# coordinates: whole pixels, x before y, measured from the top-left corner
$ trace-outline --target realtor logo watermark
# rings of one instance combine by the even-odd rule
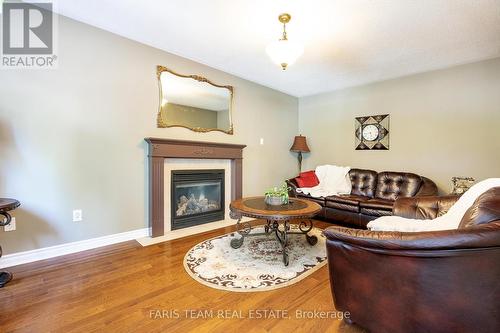
[[[2,5],[2,51],[1,66],[3,69],[10,68],[55,68],[57,64],[57,56],[55,53],[55,24],[53,10],[53,4],[49,2],[4,2]]]

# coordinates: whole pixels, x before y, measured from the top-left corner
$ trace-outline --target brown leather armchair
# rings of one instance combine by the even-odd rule
[[[336,309],[340,311],[349,311],[351,321],[373,332],[500,332],[500,186],[486,192],[479,197],[463,218],[458,229],[429,232],[408,233],[394,232],[378,232],[340,227],[330,227],[324,231],[327,241],[328,260],[331,289]],[[457,197],[423,197],[398,199],[394,209],[395,215],[421,219],[434,218],[446,210],[456,201]]]

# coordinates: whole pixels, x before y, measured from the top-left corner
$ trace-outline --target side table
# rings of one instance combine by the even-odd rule
[[[20,202],[14,199],[0,198],[0,226],[5,226],[10,224],[12,218],[8,211],[13,210],[20,206]],[[0,289],[13,278],[12,273],[5,271],[0,271]],[[2,254],[2,250],[0,245],[0,258]]]

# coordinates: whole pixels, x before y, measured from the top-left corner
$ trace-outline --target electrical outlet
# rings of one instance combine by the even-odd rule
[[[73,222],[79,222],[83,220],[83,213],[81,209],[76,209],[78,210],[73,210]]]
[[[12,217],[10,224],[9,224],[5,226],[4,225],[4,230],[5,232],[14,231],[16,230],[16,218],[14,217]]]

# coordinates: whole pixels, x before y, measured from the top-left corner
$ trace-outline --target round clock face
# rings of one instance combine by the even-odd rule
[[[367,141],[373,141],[377,139],[379,135],[379,130],[377,126],[371,124],[364,127],[363,126],[362,133],[363,139]]]

